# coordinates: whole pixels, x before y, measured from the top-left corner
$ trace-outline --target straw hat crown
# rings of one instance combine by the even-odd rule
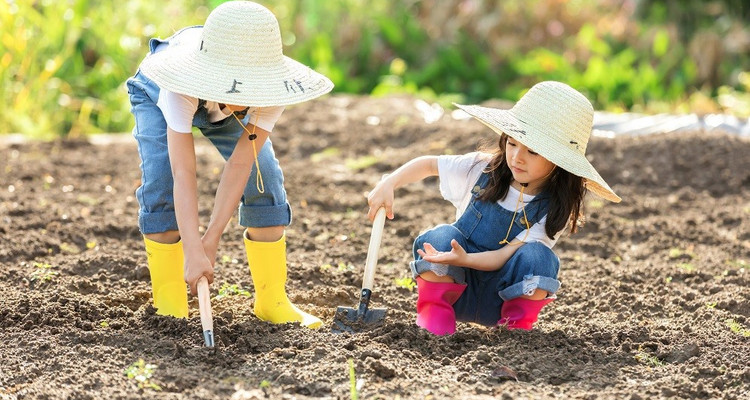
[[[281,34],[278,22],[271,11],[257,3],[236,1],[221,4],[209,15],[204,26],[201,51],[205,54],[228,66],[260,66],[278,64],[283,61]]]
[[[313,99],[331,91],[334,85],[329,79],[306,66],[283,55],[281,36],[278,22],[272,12],[260,4],[249,1],[230,1],[221,4],[209,14],[198,40],[170,42],[168,49],[147,56],[141,65],[141,71],[161,87],[173,92],[220,103],[258,107],[290,105]]]
[[[586,187],[594,193],[605,199],[616,202],[621,200],[603,179],[586,158],[585,153],[593,126],[593,107],[586,97],[571,87],[563,83],[552,81],[545,81],[534,86],[509,110],[502,110],[473,105],[455,105],[500,134],[504,133],[525,145],[556,165],[575,175],[584,178]]]
[[[585,96],[562,83],[551,81],[545,81],[534,86],[512,107],[511,112],[519,120],[535,130],[547,132],[548,137],[555,140],[559,145],[567,146],[584,155],[593,125],[594,108]]]

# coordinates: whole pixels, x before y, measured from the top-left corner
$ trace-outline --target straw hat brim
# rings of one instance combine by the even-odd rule
[[[503,110],[479,106],[453,104],[481,122],[500,135],[504,133],[536,152],[559,167],[575,175],[585,179],[586,188],[597,195],[612,202],[618,203],[622,200],[608,185],[584,155],[569,146],[556,142],[555,138],[542,132],[537,132],[535,128],[517,118],[511,110]]]
[[[226,65],[218,65],[205,54],[198,49],[199,43],[170,47],[157,53],[148,55],[140,66],[141,71],[161,88],[177,93],[205,100],[228,104],[255,107],[284,106],[300,103],[319,97],[331,91],[334,85],[327,77],[288,57],[282,56],[281,61],[271,65],[255,65],[251,67]]]

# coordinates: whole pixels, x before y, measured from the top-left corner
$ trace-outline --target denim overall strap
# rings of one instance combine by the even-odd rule
[[[167,43],[174,37],[178,35],[185,30],[189,29],[198,28],[202,28],[202,25],[194,25],[196,26],[191,26],[183,28],[176,32],[172,35],[165,39],[157,38],[151,38],[149,41],[149,48],[150,54],[154,52],[157,46],[163,43]]]

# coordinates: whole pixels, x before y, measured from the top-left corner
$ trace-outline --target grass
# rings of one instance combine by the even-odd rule
[[[41,263],[35,262],[33,265],[36,269],[30,273],[30,280],[33,281],[47,282],[51,281],[58,272],[53,270],[53,268],[50,264],[46,263]]]
[[[394,280],[394,282],[398,287],[406,289],[410,291],[414,291],[412,290],[417,287],[416,283],[412,278],[407,276],[408,277],[404,277],[400,278]]]
[[[728,327],[729,327],[731,331],[744,337],[750,337],[750,329],[746,328],[740,323],[736,321],[733,319],[727,319],[725,322]]]
[[[352,357],[348,359],[349,370],[350,392],[350,398],[353,400],[358,400],[358,395],[356,377],[353,360]]]
[[[236,284],[232,284],[224,283],[220,289],[217,295],[214,299],[218,300],[226,297],[235,296],[244,296],[248,297],[252,294],[247,290]]]
[[[640,347],[634,356],[634,358],[640,363],[652,367],[659,367],[664,366],[664,362],[657,357],[648,353],[644,351]]]
[[[124,373],[128,378],[136,381],[139,388],[149,388],[160,392],[162,388],[151,380],[155,371],[158,367],[153,364],[147,363],[142,359],[138,360],[125,369]]]

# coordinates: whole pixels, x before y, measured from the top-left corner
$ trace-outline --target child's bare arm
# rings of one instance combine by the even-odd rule
[[[196,293],[195,284],[201,276],[206,276],[209,282],[213,282],[213,271],[211,261],[206,258],[199,231],[196,167],[196,163],[193,136],[189,133],[180,133],[168,128],[167,132],[169,157],[174,181],[174,187],[173,192],[175,211],[179,231],[185,254],[185,279],[191,287],[191,292]]]
[[[394,219],[393,205],[395,189],[411,183],[419,181],[428,177],[438,175],[437,156],[424,156],[413,159],[400,167],[390,174],[384,176],[371,192],[368,195],[368,203],[370,207],[368,214],[368,218],[372,221],[378,209],[382,207],[386,207],[386,214],[389,219]]]
[[[243,134],[239,139],[232,154],[225,164],[217,190],[214,205],[208,226],[203,239],[209,257],[215,257],[220,238],[229,220],[237,208],[252,170],[255,166],[255,152],[253,148],[253,141],[248,140],[247,135]],[[258,136],[255,140],[255,150],[259,153],[270,133],[256,126],[254,132]],[[253,131],[252,125],[248,125],[247,130]],[[259,171],[262,178],[263,171]]]
[[[451,244],[452,248],[450,252],[438,252],[430,243],[425,243],[424,250],[420,249],[416,250],[423,259],[433,263],[454,265],[485,271],[493,271],[502,268],[505,264],[524,243],[518,240],[514,240],[509,244],[497,250],[474,253],[467,253],[456,240],[452,240]]]

